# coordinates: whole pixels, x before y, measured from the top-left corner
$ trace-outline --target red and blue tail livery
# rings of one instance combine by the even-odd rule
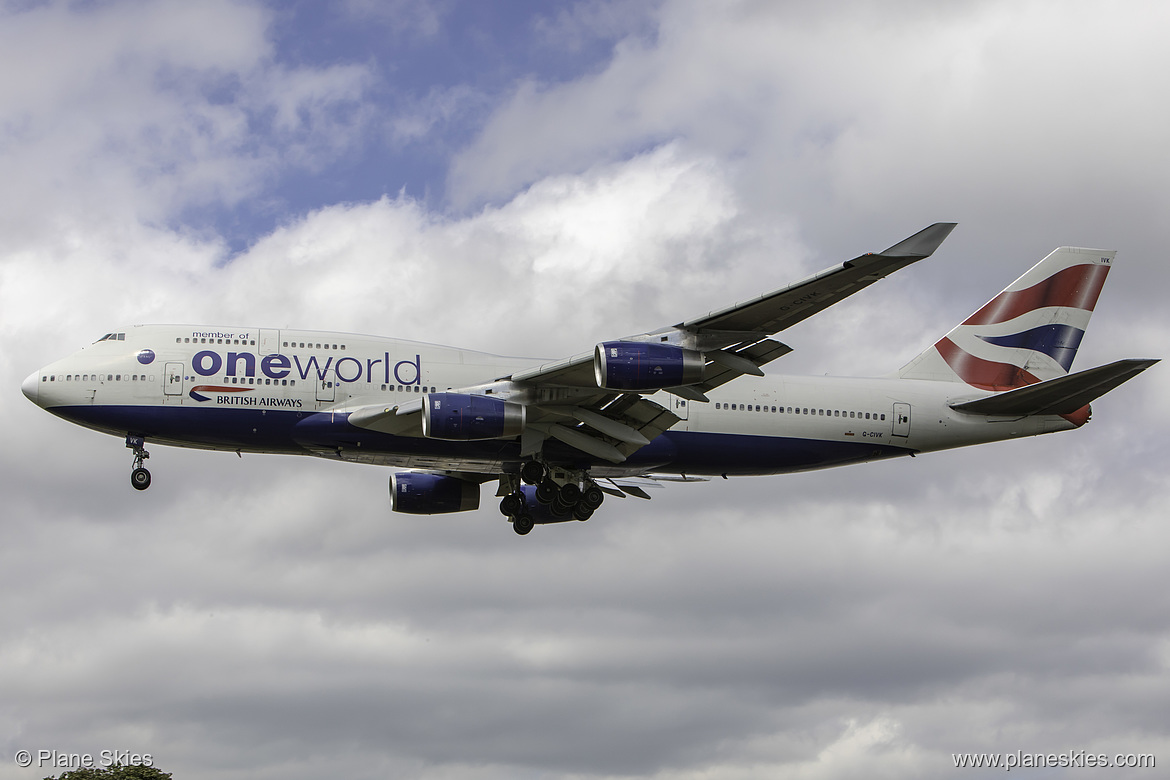
[[[1068,374],[1116,253],[1109,251],[1063,247],[1054,251],[900,371],[899,377],[961,382],[976,388],[993,391],[1008,390]]]
[[[392,338],[307,330],[215,326],[141,325],[118,330],[28,376],[21,389],[31,401],[64,420],[123,438],[134,455],[131,484],[141,491],[152,483],[145,465],[147,443],[239,452],[298,454],[399,468],[389,481],[391,508],[405,514],[426,515],[479,509],[483,483],[494,483],[500,510],[520,535],[539,525],[589,519],[609,496],[649,498],[644,485],[734,476],[779,474],[851,464],[1072,429],[1089,420],[1089,403],[1152,366],[1155,359],[1128,359],[1071,373],[1115,252],[1067,247],[1058,248],[895,374],[876,378],[803,377],[764,372],[763,367],[793,350],[773,336],[911,264],[931,256],[956,226],[938,222],[883,251],[859,256],[765,295],[662,328],[602,342],[560,359],[516,358]]]

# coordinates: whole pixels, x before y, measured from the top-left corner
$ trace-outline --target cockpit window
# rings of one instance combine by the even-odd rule
[[[107,333],[95,342],[96,343],[108,340],[115,340],[124,341],[126,333]]]

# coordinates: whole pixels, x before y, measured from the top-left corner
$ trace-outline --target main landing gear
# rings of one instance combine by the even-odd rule
[[[521,536],[529,533],[535,525],[569,521],[575,519],[581,521],[588,520],[604,500],[604,493],[589,477],[587,471],[551,468],[537,460],[529,460],[522,465],[518,477],[512,475],[500,504],[500,510],[512,522],[514,531]]]
[[[149,453],[145,450],[143,437],[128,435],[126,439],[126,447],[131,448],[134,452],[133,468],[131,474],[131,485],[138,490],[146,490],[151,484],[151,474],[143,465],[145,460],[149,458]]]

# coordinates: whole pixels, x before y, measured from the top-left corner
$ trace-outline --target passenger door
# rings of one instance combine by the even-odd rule
[[[319,373],[317,381],[316,397],[317,401],[326,402],[332,402],[335,400],[336,388],[336,378],[334,370],[331,367]]]
[[[892,435],[898,437],[908,437],[910,431],[911,415],[911,408],[909,404],[905,403],[895,403],[893,406],[893,424]]]
[[[165,364],[164,383],[164,394],[167,396],[181,396],[183,391],[184,364],[177,362],[169,362]]]

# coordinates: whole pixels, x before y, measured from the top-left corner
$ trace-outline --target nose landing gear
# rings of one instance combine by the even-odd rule
[[[131,484],[137,490],[146,490],[151,484],[151,474],[143,465],[145,460],[149,458],[149,453],[144,449],[144,437],[128,435],[126,439],[126,447],[131,448],[134,452],[133,468],[131,474]]]

